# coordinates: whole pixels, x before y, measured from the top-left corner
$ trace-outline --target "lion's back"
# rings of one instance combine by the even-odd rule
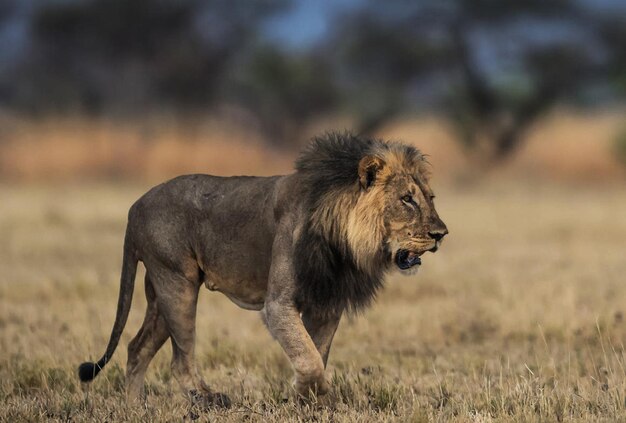
[[[278,177],[254,177],[248,176],[222,177],[207,175],[183,175],[154,187],[134,203],[129,212],[128,229],[141,255],[155,256],[162,261],[177,262],[179,257],[193,255],[220,268],[221,260],[230,253],[255,255],[270,242],[274,225],[272,207],[274,186]]]

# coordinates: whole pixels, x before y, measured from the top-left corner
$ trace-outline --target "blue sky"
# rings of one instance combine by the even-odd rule
[[[342,13],[348,13],[368,0],[294,0],[293,5],[290,9],[270,19],[264,26],[263,31],[265,38],[279,43],[289,49],[305,49],[313,45],[322,38],[328,30],[334,17]],[[15,15],[0,27],[0,68],[22,50],[27,32],[27,17],[38,0],[22,0],[15,3],[18,5]],[[590,11],[626,16],[626,0],[577,0]],[[39,0],[45,2],[50,0]]]
[[[295,0],[291,9],[269,20],[266,24],[264,30],[265,35],[269,40],[276,41],[288,48],[296,49],[309,47],[322,38],[331,23],[333,17],[356,8],[368,0]],[[581,5],[589,11],[610,14],[618,14],[626,18],[626,0],[577,0]]]
[[[279,42],[288,48],[307,48],[323,37],[333,17],[340,13],[348,11],[363,3],[363,0],[297,0],[291,9],[280,15],[273,18],[267,22],[264,29],[265,35],[268,39]]]

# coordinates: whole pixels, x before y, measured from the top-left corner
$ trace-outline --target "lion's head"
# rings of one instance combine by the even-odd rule
[[[298,182],[305,200],[303,223],[296,242],[296,273],[299,289],[296,300],[303,307],[338,310],[349,309],[355,310],[369,303],[382,284],[384,272],[395,268],[406,274],[414,273],[421,263],[421,255],[428,251],[436,251],[448,230],[436,212],[433,201],[434,195],[428,184],[428,165],[419,150],[406,144],[363,138],[347,133],[331,133],[315,139],[303,153],[296,164]]]
[[[392,262],[402,273],[413,273],[421,263],[420,256],[428,251],[436,251],[441,244],[443,238],[448,232],[445,224],[439,217],[434,205],[435,196],[428,183],[428,173],[423,156],[415,148],[401,144],[385,143],[380,145],[360,160],[358,168],[359,183],[361,190],[355,207],[350,214],[348,236],[353,249],[358,250],[360,245],[367,245],[374,250],[374,243],[380,243],[389,250]],[[373,233],[377,235],[372,239]]]

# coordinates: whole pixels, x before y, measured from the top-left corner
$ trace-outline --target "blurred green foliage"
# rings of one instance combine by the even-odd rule
[[[27,23],[28,47],[11,62],[0,65],[0,107],[35,116],[51,113],[80,113],[129,117],[156,112],[214,112],[224,105],[239,107],[255,119],[269,141],[283,146],[298,140],[307,124],[321,116],[337,113],[352,116],[357,133],[373,133],[398,115],[423,111],[434,112],[447,119],[467,151],[497,163],[517,149],[530,126],[554,105],[565,102],[586,107],[620,101],[626,96],[626,13],[613,13],[590,7],[591,1],[565,0],[547,1],[483,0],[390,0],[386,1],[364,0],[330,20],[327,32],[315,45],[292,49],[263,37],[263,25],[294,7],[296,0],[133,0],[67,0],[59,1],[32,1]],[[15,19],[18,0],[0,0],[0,25],[7,29]]]

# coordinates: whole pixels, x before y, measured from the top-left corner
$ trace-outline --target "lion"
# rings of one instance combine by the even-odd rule
[[[448,229],[435,210],[433,192],[429,186],[429,166],[420,151],[410,145],[360,137],[347,132],[326,134],[313,139],[297,159],[294,173],[273,177],[189,175],[177,177],[151,189],[130,207],[124,243],[120,290],[116,317],[106,351],[100,360],[81,364],[78,373],[81,381],[90,382],[112,358],[129,315],[137,266],[140,260],[146,268],[145,285],[147,308],[143,324],[128,346],[126,388],[129,399],[143,396],[143,381],[149,363],[167,339],[171,339],[173,354],[171,365],[173,376],[185,394],[227,407],[231,401],[226,395],[212,391],[199,375],[194,359],[196,307],[201,286],[220,292],[244,309],[260,311],[268,329],[284,350],[295,371],[294,389],[299,396],[323,395],[330,389],[325,372],[331,344],[342,315],[357,312],[370,304],[383,285],[384,275],[393,269],[405,274],[414,274],[420,265],[423,253],[437,251]]]

